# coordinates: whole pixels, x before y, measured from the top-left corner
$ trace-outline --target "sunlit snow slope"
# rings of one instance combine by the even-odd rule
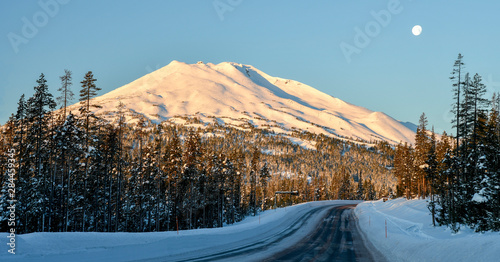
[[[365,141],[385,140],[391,143],[407,142],[412,143],[415,133],[400,122],[381,112],[374,112],[362,107],[352,105],[299,82],[270,76],[252,66],[228,62],[218,64],[204,63],[190,64],[174,61],[168,65],[104,95],[96,98],[94,102],[102,106],[96,113],[106,113],[115,111],[120,100],[130,112],[139,113],[155,121],[174,120],[180,116],[195,116],[205,122],[216,122],[237,126],[251,125],[261,128],[286,133],[296,129],[351,139],[361,139]]]

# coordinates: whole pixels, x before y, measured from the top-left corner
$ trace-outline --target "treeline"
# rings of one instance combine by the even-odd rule
[[[372,199],[391,193],[395,181],[390,171],[394,152],[387,143],[380,143],[370,148],[356,144],[306,132],[294,132],[293,137],[314,143],[317,149],[306,149],[290,141],[289,137],[253,127],[249,121],[250,131],[217,124],[202,123],[196,118],[185,116],[186,125],[177,125],[167,121],[159,124],[126,110],[120,102],[115,111],[107,115],[94,115],[92,109],[99,106],[92,101],[99,90],[92,72],[88,72],[81,83],[79,112],[67,112],[67,106],[73,97],[71,72],[67,70],[61,78],[60,95],[57,102],[50,93],[43,73],[38,80],[33,96],[26,100],[24,95],[20,98],[17,111],[2,128],[0,136],[0,161],[6,164],[9,157],[15,159],[15,198],[11,199],[9,191],[14,185],[8,178],[8,165],[0,165],[0,232],[8,229],[9,205],[16,200],[16,233],[81,231],[86,232],[142,232],[217,227],[233,223],[264,210],[293,203],[331,199]],[[285,195],[276,198],[275,191],[299,191],[299,196]],[[16,154],[8,156],[14,149]],[[59,103],[61,110],[55,110]]]
[[[433,216],[433,222],[442,225],[447,225],[455,231],[460,230],[460,225],[466,225],[478,231],[500,230],[500,95],[495,93],[491,99],[485,99],[486,87],[482,82],[482,78],[476,73],[472,78],[469,73],[464,72],[463,56],[459,55],[453,66],[452,77],[455,103],[452,111],[455,117],[453,123],[457,135],[453,137],[443,134],[440,139],[426,129],[427,119],[422,115],[416,137],[416,143],[414,147],[400,144],[396,149],[395,166],[395,174],[398,178],[397,195],[409,198],[420,197],[424,198],[430,196],[429,209]]]

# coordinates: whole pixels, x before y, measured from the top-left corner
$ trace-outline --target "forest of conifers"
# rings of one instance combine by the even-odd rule
[[[154,123],[139,115],[125,121],[125,115],[131,115],[119,105],[112,115],[100,116],[92,114],[92,99],[99,90],[90,71],[81,83],[79,112],[66,112],[65,107],[69,94],[68,83],[71,77],[69,70],[63,78],[59,106],[63,109],[55,110],[58,105],[51,94],[43,74],[38,79],[33,96],[26,100],[23,95],[19,101],[17,110],[2,128],[0,138],[0,151],[1,163],[10,163],[1,166],[0,231],[8,230],[11,203],[15,203],[15,225],[17,233],[82,231],[87,232],[141,232],[218,227],[236,222],[248,215],[254,215],[263,210],[308,201],[332,199],[373,199],[391,193],[396,181],[390,170],[394,152],[386,142],[371,147],[305,132],[294,132],[288,135],[282,135],[255,128],[250,124],[240,127],[233,127],[202,123],[195,117],[179,116],[185,120],[185,124],[174,124],[170,122]],[[314,144],[316,149],[307,149],[290,141],[291,136]],[[275,191],[293,191],[299,191],[299,195],[275,195]]]
[[[439,140],[435,134],[427,129],[427,119],[423,113],[416,134],[415,145],[401,144],[396,147],[394,163],[394,173],[398,179],[397,196],[404,196],[409,199],[430,197],[429,208],[434,224],[449,226],[454,231],[460,230],[461,226],[465,225],[479,232],[491,230],[500,231],[500,93],[494,93],[490,99],[486,98],[487,89],[479,74],[471,75],[464,70],[463,57],[460,53],[454,64],[451,78],[455,103],[452,110],[454,115],[453,126],[456,130],[456,136],[451,137],[444,133]]]

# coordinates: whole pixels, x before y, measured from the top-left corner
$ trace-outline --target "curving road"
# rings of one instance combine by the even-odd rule
[[[332,208],[312,234],[305,238],[295,245],[270,257],[263,261],[384,261],[383,255],[370,250],[375,250],[370,243],[365,244],[358,230],[356,223],[355,218],[352,214],[352,210],[356,205],[346,205]]]
[[[200,251],[199,255],[193,256],[188,259],[184,258],[179,260],[172,257],[166,260],[158,259],[162,261],[267,261],[372,261],[385,261],[384,257],[376,251],[370,243],[363,240],[352,212],[356,204],[344,205],[322,206],[313,208],[297,217],[292,221],[287,221],[288,225],[285,229],[278,232],[269,231],[269,233],[253,240],[231,246],[213,253]],[[300,234],[301,228],[311,221],[317,221],[315,225],[308,225],[312,230],[307,234]],[[313,219],[318,215],[323,215],[322,219]]]

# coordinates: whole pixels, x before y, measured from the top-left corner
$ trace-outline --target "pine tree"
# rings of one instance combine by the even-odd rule
[[[475,74],[472,81],[470,90],[473,101],[473,125],[472,146],[472,150],[477,150],[478,142],[478,135],[480,135],[481,129],[484,128],[479,126],[481,119],[485,120],[485,116],[487,111],[487,107],[489,103],[487,99],[483,98],[486,92],[486,86],[482,82],[482,78],[477,74]]]
[[[225,160],[228,180],[228,184],[229,190],[228,194],[230,200],[226,202],[228,205],[227,217],[226,220],[228,224],[232,224],[242,219],[242,216],[245,212],[242,211],[241,202],[242,188],[241,190],[242,178],[242,172],[238,171],[243,166],[242,159],[242,151],[236,150],[231,152],[227,159]]]
[[[66,114],[67,116],[66,110],[68,103],[72,100],[74,95],[70,88],[72,84],[72,72],[69,70],[64,69],[65,73],[64,75],[60,77],[61,83],[61,87],[57,90],[62,93],[61,94],[57,99],[63,109],[63,119],[66,119]]]
[[[261,184],[262,194],[262,203],[261,208],[262,210],[266,210],[266,205],[267,197],[266,193],[268,182],[268,181],[270,178],[271,177],[267,161],[265,161],[259,173],[260,175],[259,180]]]
[[[352,191],[351,180],[350,176],[346,170],[342,170],[341,186],[340,186],[338,194],[338,199],[347,200],[352,199]]]
[[[84,190],[83,185],[83,178],[79,160],[84,156],[83,143],[84,132],[80,127],[74,115],[70,112],[67,116],[66,121],[61,125],[56,128],[54,138],[56,153],[57,158],[55,160],[60,168],[58,180],[58,194],[60,197],[60,202],[57,203],[60,212],[61,220],[61,226],[60,230],[65,232],[78,230],[76,224],[80,225],[81,221],[77,222],[79,217],[78,213],[84,208],[83,199]]]
[[[122,204],[122,197],[124,177],[123,176],[123,167],[125,166],[124,153],[124,141],[125,125],[126,127],[124,113],[125,105],[120,101],[117,107],[117,118],[114,123],[117,128],[117,157],[116,167],[117,165],[117,181],[115,214],[115,220],[114,224],[115,226],[114,230],[115,232],[123,230],[122,229],[121,217],[123,209]]]
[[[239,203],[239,198],[240,194],[239,189],[239,183],[238,174],[232,161],[229,157],[225,157],[223,162],[224,172],[224,176],[226,179],[226,183],[225,190],[226,196],[227,201],[224,201],[225,216],[224,220],[227,224],[231,224],[235,223],[238,211]]]
[[[492,109],[489,118],[486,135],[483,142],[484,148],[484,158],[480,158],[480,165],[486,168],[485,173],[486,173],[481,182],[481,186],[484,188],[484,192],[478,191],[488,200],[488,209],[486,212],[488,225],[485,229],[489,230],[500,231],[500,134],[500,130],[499,126],[500,118],[500,112],[493,102]]]
[[[430,194],[431,198],[428,207],[432,214],[432,218],[433,226],[435,226],[436,204],[434,197],[435,189],[439,186],[437,183],[437,178],[439,170],[438,169],[438,163],[436,151],[436,139],[435,134],[433,129],[432,131],[430,143],[430,147],[427,153],[426,162],[425,160],[426,166],[424,170],[426,173],[427,180],[429,181],[430,187]]]
[[[182,194],[182,212],[185,216],[186,225],[189,229],[196,228],[197,224],[196,220],[198,204],[200,202],[201,196],[198,183],[202,175],[201,168],[201,159],[202,155],[201,144],[201,140],[198,134],[195,130],[190,130],[185,145],[183,161],[184,164],[183,169],[183,174],[180,183],[180,194]]]
[[[258,165],[260,157],[260,150],[256,147],[254,147],[252,151],[252,158],[250,166],[251,167],[250,172],[250,199],[249,199],[251,210],[251,212],[255,217],[257,213],[257,193],[256,195],[257,187],[257,176],[259,169]]]
[[[500,212],[498,212],[500,192],[500,177],[499,173],[500,167],[500,153],[499,155],[500,140],[496,131],[498,116],[498,112],[492,107],[488,118],[480,111],[474,130],[475,142],[473,149],[472,159],[470,161],[474,171],[471,189],[472,200],[469,204],[469,210],[465,221],[477,231],[500,230]]]
[[[162,124],[156,125],[155,123],[153,131],[153,136],[154,134],[152,149],[153,150],[152,155],[153,160],[152,167],[152,176],[154,180],[155,191],[154,194],[154,227],[155,225],[154,231],[159,231],[163,229],[167,215],[166,212],[166,200],[168,196],[167,192],[168,184],[168,175],[163,171],[165,170],[163,161],[164,157],[163,152],[163,148],[165,148],[164,137],[164,130]]]
[[[451,210],[452,199],[451,198],[452,186],[451,182],[455,177],[452,167],[451,153],[452,154],[451,138],[447,136],[446,132],[444,132],[440,141],[436,141],[435,153],[430,152],[427,162],[429,166],[427,171],[428,175],[432,181],[431,186],[432,193],[431,197],[434,196],[431,200],[431,204],[430,209],[434,208],[435,221],[442,225],[451,223],[449,214]],[[436,170],[434,170],[434,158],[436,162]]]
[[[182,192],[180,191],[182,187],[181,181],[182,175],[182,150],[178,134],[176,128],[172,128],[169,135],[169,140],[167,143],[164,155],[164,173],[168,175],[167,182],[167,193],[166,191],[167,199],[167,229],[175,229],[176,223],[179,219],[182,203]]]
[[[32,226],[30,231],[40,231],[44,232],[46,229],[46,218],[48,220],[48,188],[50,183],[49,178],[49,166],[43,163],[49,163],[49,158],[51,155],[48,151],[49,131],[48,133],[51,116],[51,111],[55,109],[56,104],[48,90],[45,77],[42,73],[37,81],[38,85],[34,87],[35,91],[34,95],[27,100],[27,118],[30,123],[27,137],[31,138],[27,146],[30,156],[27,160],[30,165],[29,174],[30,181],[28,183],[31,187],[29,199],[26,201],[32,202],[25,207],[29,210],[27,216],[35,220],[28,224]]]
[[[414,195],[418,193],[416,183],[418,180],[416,174],[415,176],[418,167],[415,166],[414,154],[415,156],[414,150],[412,146],[406,143],[404,144],[399,144],[396,148],[395,156],[394,161],[394,171],[395,175],[398,179],[397,196],[404,196],[408,199],[412,199]]]
[[[463,83],[462,76],[462,71],[464,67],[464,63],[462,62],[463,56],[459,53],[458,56],[454,63],[452,72],[452,76],[450,78],[453,82],[452,86],[454,87],[453,92],[454,90],[454,98],[457,102],[453,106],[453,112],[456,116],[456,120],[454,126],[457,129],[456,134],[456,139],[457,151],[456,156],[459,157],[460,155],[458,151],[458,145],[460,144],[460,140],[461,134],[459,129],[460,127],[460,96],[461,86]]]
[[[27,150],[25,145],[26,143],[27,121],[26,117],[27,111],[27,106],[24,93],[19,100],[17,110],[15,116],[15,129],[14,143],[13,145],[16,152],[16,156],[18,167],[15,178],[16,182],[17,193],[16,195],[18,200],[17,207],[19,212],[23,212],[23,205],[20,201],[25,199],[23,195],[24,191],[23,189],[27,188],[28,177],[26,173],[25,162]],[[18,216],[16,223],[22,232],[23,228],[23,220]]]
[[[357,199],[360,200],[365,200],[365,191],[363,182],[362,173],[363,172],[360,172],[358,178],[358,188],[356,193],[357,195]]]
[[[499,197],[494,193],[487,196],[486,192],[496,192],[490,185],[497,183],[498,157],[498,131],[494,129],[498,127],[498,118],[495,114],[494,105],[488,117],[486,107],[488,103],[483,97],[487,89],[482,82],[481,77],[477,74],[471,79],[467,73],[463,82],[460,78],[461,60],[461,55],[456,62],[453,73],[458,73],[459,77],[454,77],[455,97],[457,101],[454,112],[456,116],[455,126],[457,130],[454,156],[449,152],[442,158],[443,149],[451,147],[445,142],[438,144],[436,160],[438,173],[434,188],[438,196],[435,207],[437,212],[436,221],[441,225],[449,225],[454,232],[460,230],[460,226],[465,224],[479,231],[484,231],[493,228],[491,222],[499,215],[493,210],[498,210],[498,206],[492,205],[491,196]],[[460,96],[460,85],[464,93]],[[462,103],[459,102],[462,97]]]
[[[86,153],[83,161],[84,161],[85,168],[84,199],[87,199],[88,192],[89,172],[89,166],[91,162],[91,150],[92,148],[90,144],[91,139],[91,135],[93,135],[91,128],[94,129],[95,127],[91,126],[91,119],[96,118],[94,114],[89,110],[93,107],[98,109],[100,106],[91,104],[91,99],[97,95],[97,91],[102,90],[95,85],[96,79],[95,80],[91,71],[89,71],[85,76],[83,81],[81,81],[82,87],[80,91],[80,112],[81,116],[85,119],[84,123],[85,135],[85,142],[84,146]],[[82,216],[82,231],[85,231],[87,220],[86,212],[88,208],[84,207]]]
[[[370,178],[371,179],[367,181],[365,186],[366,190],[366,195],[365,200],[375,200],[377,195],[375,189],[372,179]]]
[[[415,175],[417,187],[417,191],[418,196],[423,198],[427,195],[427,191],[428,185],[427,185],[425,172],[423,168],[425,164],[430,146],[430,141],[429,137],[427,133],[427,124],[428,122],[424,112],[422,114],[419,121],[419,125],[417,129],[415,140],[415,152],[414,161],[416,175]]]

